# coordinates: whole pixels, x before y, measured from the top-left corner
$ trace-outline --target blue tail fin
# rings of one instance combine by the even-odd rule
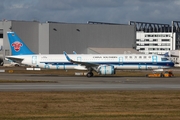
[[[13,55],[27,55],[34,54],[25,44],[16,34],[15,32],[7,32],[7,34],[8,36],[11,49],[12,56]]]

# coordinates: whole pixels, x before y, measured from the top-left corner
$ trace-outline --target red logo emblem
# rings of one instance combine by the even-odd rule
[[[19,48],[23,46],[23,44],[17,41],[16,40],[13,44],[12,42],[12,47],[14,47],[14,50],[17,52],[21,49]]]

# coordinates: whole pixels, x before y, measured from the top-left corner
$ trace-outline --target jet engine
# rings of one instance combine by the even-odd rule
[[[114,66],[99,66],[98,71],[99,74],[104,75],[111,75],[115,74],[115,71]]]

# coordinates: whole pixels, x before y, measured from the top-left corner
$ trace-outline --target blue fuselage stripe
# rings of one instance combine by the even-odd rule
[[[172,62],[123,62],[123,66],[126,65],[141,65],[139,66],[146,65],[146,66],[150,65],[155,66],[153,65],[166,66],[174,66],[174,63]],[[69,62],[39,62],[42,63],[54,65],[66,65],[64,66],[72,65],[76,65],[76,64]],[[105,65],[105,64],[108,65],[122,65],[122,63],[116,62],[91,62],[92,64]]]

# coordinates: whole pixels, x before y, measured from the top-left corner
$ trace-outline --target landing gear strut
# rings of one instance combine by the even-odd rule
[[[86,76],[89,77],[93,77],[93,72],[91,71],[89,72],[88,72]]]

